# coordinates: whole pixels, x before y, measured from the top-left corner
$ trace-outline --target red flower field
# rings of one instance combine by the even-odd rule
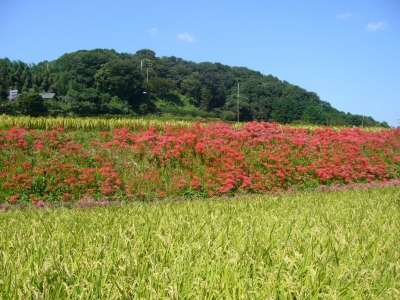
[[[115,129],[111,132],[98,132],[68,131],[58,127],[48,131],[14,127],[8,130],[0,130],[0,203],[20,203],[31,202],[39,205],[54,201],[74,202],[87,198],[99,200],[149,200],[170,197],[201,197],[263,193],[273,193],[285,191],[314,189],[323,186],[347,185],[354,183],[366,183],[383,182],[400,178],[400,129],[383,130],[372,132],[357,128],[336,130],[327,127],[316,129],[295,128],[274,123],[248,123],[238,128],[228,124],[219,122],[206,124],[196,123],[189,127],[157,126],[133,130],[126,128]]]

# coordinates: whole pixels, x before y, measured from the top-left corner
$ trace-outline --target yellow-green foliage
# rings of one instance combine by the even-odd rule
[[[138,204],[87,209],[34,209],[15,211],[0,211],[0,224],[2,231],[0,238],[0,299],[400,299],[400,187],[391,187],[371,190],[256,197],[231,200]]]
[[[91,118],[67,118],[63,117],[49,118],[42,117],[34,118],[27,116],[22,116],[16,117],[14,116],[0,115],[0,129],[8,129],[15,126],[22,127],[28,127],[34,129],[51,130],[51,129],[60,127],[67,130],[98,131],[110,131],[116,128],[121,128],[126,127],[131,129],[142,128],[148,128],[151,126],[161,126],[172,125],[178,127],[187,127],[193,124],[192,122],[182,121],[165,121],[150,119],[136,118],[138,119],[121,118],[119,119],[115,118],[111,119]]]
[[[110,131],[116,128],[126,127],[131,129],[148,128],[151,126],[156,126],[160,127],[168,125],[171,125],[175,127],[188,127],[194,124],[190,121],[166,120],[149,119],[139,118],[114,118],[110,119],[96,118],[79,118],[57,117],[43,117],[35,118],[27,116],[18,116],[0,115],[0,129],[9,129],[15,126],[22,127],[28,127],[32,129],[50,130],[57,127],[61,127],[67,130],[82,130],[86,131],[90,130],[97,131]],[[290,125],[293,128],[304,128],[314,130],[321,126],[311,125]],[[378,127],[369,127],[363,129],[366,131],[379,131],[385,129]],[[234,123],[234,127],[238,128],[244,125],[246,123]],[[335,130],[340,131],[343,127],[338,126],[332,128]],[[288,125],[281,125],[284,126],[290,126]]]

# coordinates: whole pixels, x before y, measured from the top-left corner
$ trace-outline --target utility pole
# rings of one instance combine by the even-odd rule
[[[239,82],[238,83],[238,89],[237,104],[237,122],[239,122],[239,101],[240,97]]]
[[[146,81],[148,84],[148,79],[149,75],[148,73],[149,63],[146,59]],[[145,61],[143,58],[141,61],[141,73],[142,75],[143,68],[143,64]]]

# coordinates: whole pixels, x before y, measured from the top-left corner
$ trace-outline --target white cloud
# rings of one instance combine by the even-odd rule
[[[387,26],[387,24],[385,22],[381,21],[382,22],[374,23],[369,23],[366,28],[369,31],[376,31],[385,29]]]
[[[186,32],[185,32],[178,34],[178,39],[189,42],[194,42],[194,40],[193,36]]]
[[[336,18],[341,19],[345,19],[356,16],[356,14],[352,13],[345,13],[337,15],[336,14]]]
[[[159,30],[155,27],[151,29],[150,28],[149,33],[152,37],[153,36],[157,35],[158,31]]]

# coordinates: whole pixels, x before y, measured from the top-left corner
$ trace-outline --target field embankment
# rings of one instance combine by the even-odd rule
[[[311,128],[283,126],[276,123],[253,122],[237,126],[219,122],[203,123],[173,122],[169,124],[146,120],[134,122],[130,120],[115,120],[43,119],[25,118],[26,125],[17,118],[8,118],[0,131],[0,203],[32,203],[41,205],[56,201],[75,202],[83,199],[107,201],[118,200],[156,200],[170,197],[205,198],[212,196],[277,193],[287,191],[311,190],[327,186],[339,186],[356,183],[377,183],[400,178],[400,129],[375,130],[371,131],[358,128]],[[8,126],[16,120],[20,122],[20,126]]]

